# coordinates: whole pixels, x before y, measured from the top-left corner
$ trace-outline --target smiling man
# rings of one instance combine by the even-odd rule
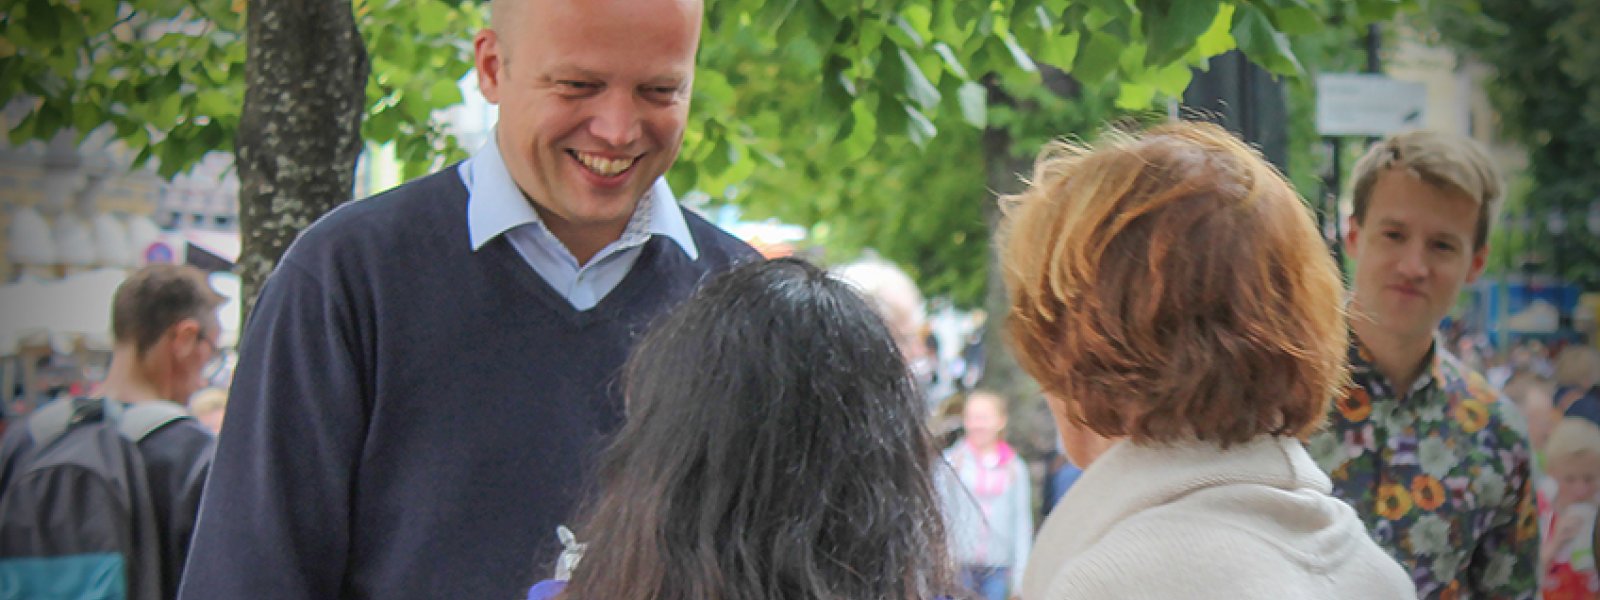
[[[1328,428],[1309,440],[1310,450],[1334,481],[1334,493],[1354,506],[1377,541],[1409,570],[1421,598],[1532,598],[1537,590],[1538,523],[1531,473],[1531,452],[1520,420],[1483,379],[1450,354],[1434,332],[1465,286],[1482,274],[1487,255],[1489,226],[1503,187],[1488,157],[1471,140],[1432,132],[1412,132],[1394,136],[1374,146],[1357,165],[1347,246],[1356,263],[1350,307],[1352,336],[1350,354],[1353,383],[1335,403]]]
[[[501,110],[494,137],[469,160],[366,200],[346,204],[303,232],[267,283],[246,330],[223,434],[182,589],[182,598],[512,598],[547,574],[557,549],[556,529],[571,513],[588,480],[595,450],[624,417],[616,376],[632,341],[653,318],[683,299],[709,273],[754,256],[753,250],[679,206],[662,177],[677,156],[686,124],[703,6],[696,0],[494,0],[491,27],[474,38],[480,88]]]

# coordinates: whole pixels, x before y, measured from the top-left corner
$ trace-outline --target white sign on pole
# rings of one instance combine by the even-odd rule
[[[1427,99],[1427,88],[1423,83],[1398,81],[1379,74],[1323,74],[1316,77],[1317,95],[1316,123],[1319,134],[1326,136],[1367,136],[1378,137],[1423,126]]]

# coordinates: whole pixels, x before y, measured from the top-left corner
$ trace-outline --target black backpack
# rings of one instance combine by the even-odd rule
[[[78,600],[158,600],[163,597],[160,537],[145,464],[136,444],[167,424],[190,417],[180,406],[167,402],[144,402],[128,405],[98,397],[54,401],[35,412],[22,427],[15,427],[6,436],[27,436],[30,443],[7,438],[0,464],[10,474],[4,489],[0,489],[0,600],[16,598]]]

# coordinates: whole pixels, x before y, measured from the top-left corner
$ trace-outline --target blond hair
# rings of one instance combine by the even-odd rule
[[[889,327],[902,351],[921,343],[918,337],[926,323],[926,310],[924,306],[924,298],[914,280],[903,269],[891,262],[873,255],[830,269],[830,274],[851,286],[864,296],[869,303]]]
[[[1372,192],[1381,174],[1398,169],[1415,175],[1430,186],[1463,194],[1478,204],[1478,219],[1474,234],[1474,249],[1482,248],[1487,241],[1491,223],[1504,190],[1501,177],[1485,151],[1474,141],[1466,137],[1434,131],[1418,130],[1394,135],[1372,146],[1357,163],[1352,175],[1353,217],[1362,225],[1371,202]]]
[[[1565,387],[1584,388],[1592,387],[1600,381],[1600,351],[1593,347],[1584,345],[1572,345],[1563,349],[1557,357],[1554,366],[1554,378],[1557,384]]]
[[[967,406],[976,401],[986,401],[996,409],[997,415],[1004,419],[1009,419],[1009,410],[1006,398],[996,392],[987,389],[980,388],[967,392],[961,400],[961,411],[964,412]]]
[[[195,393],[188,402],[190,412],[198,416],[225,409],[228,398],[228,392],[225,388],[211,387]]]
[[[1286,181],[1257,152],[1215,124],[1182,123],[1159,126],[1141,135],[1115,134],[1095,148],[1069,143],[1050,143],[1040,155],[1028,190],[1004,199],[1009,212],[1002,235],[1003,271],[1011,303],[1007,328],[1019,362],[1073,420],[1106,437],[1129,436],[1136,442],[1168,442],[1190,437],[1233,445],[1263,434],[1305,436],[1321,424],[1329,400],[1347,381],[1348,335],[1339,274],[1307,208]]]
[[[1552,469],[1559,466],[1570,465],[1572,461],[1588,458],[1596,468],[1600,470],[1600,426],[1585,418],[1579,417],[1566,417],[1561,419],[1552,430],[1544,449],[1546,464]]]

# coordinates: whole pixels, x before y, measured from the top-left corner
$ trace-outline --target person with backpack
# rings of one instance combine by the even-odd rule
[[[216,311],[225,299],[211,288],[203,272],[190,266],[152,265],[134,272],[115,292],[112,310],[113,353],[105,381],[88,397],[58,399],[41,407],[0,439],[0,590],[27,598],[123,598],[137,600],[175,598],[211,457],[215,437],[188,414],[182,403],[206,384],[204,374],[217,353],[221,325]]]

